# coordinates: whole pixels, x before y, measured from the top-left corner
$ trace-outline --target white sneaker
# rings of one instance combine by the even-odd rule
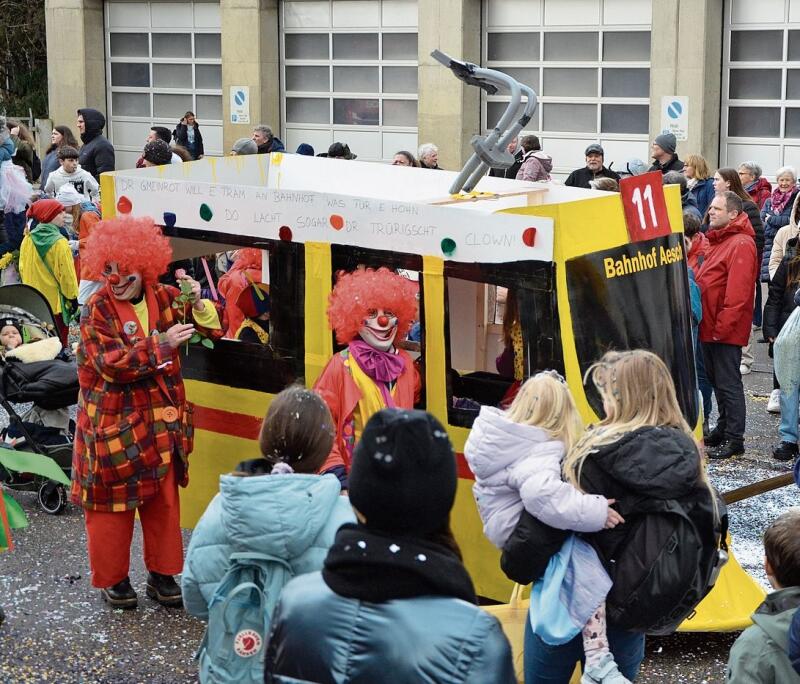
[[[774,414],[780,414],[780,389],[775,389],[771,392],[767,406],[767,412]]]
[[[751,369],[750,367],[743,364],[741,365],[740,366],[740,374],[743,376],[751,373]]]

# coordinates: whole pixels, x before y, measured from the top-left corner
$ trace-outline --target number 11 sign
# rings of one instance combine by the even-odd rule
[[[625,178],[620,181],[620,192],[628,231],[631,243],[648,240],[670,234],[672,230],[669,221],[663,189],[663,175],[658,170],[644,174]]]

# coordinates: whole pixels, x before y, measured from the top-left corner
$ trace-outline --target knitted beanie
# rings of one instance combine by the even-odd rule
[[[36,219],[40,223],[49,223],[65,209],[61,202],[55,199],[42,199],[33,203],[29,208],[27,213],[28,217]]]
[[[252,155],[258,153],[258,148],[255,142],[249,138],[239,138],[234,143],[231,150],[238,155]]]
[[[314,156],[315,152],[313,147],[307,143],[302,143],[298,145],[296,150],[296,154],[306,156]]]
[[[457,482],[455,457],[447,432],[435,417],[426,412],[418,410],[384,409],[373,415],[367,423],[355,451],[349,478],[349,495],[351,503],[366,519],[366,527],[388,532],[424,534],[440,530],[447,524],[455,496]]]
[[[152,164],[157,166],[170,164],[172,160],[172,151],[167,143],[160,139],[156,139],[146,144],[143,153],[144,159]]]
[[[676,149],[677,143],[676,137],[673,133],[665,132],[656,137],[654,143],[669,154],[674,154]]]

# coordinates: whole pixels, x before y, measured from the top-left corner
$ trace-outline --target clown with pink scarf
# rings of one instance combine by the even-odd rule
[[[348,346],[331,358],[314,386],[330,409],[337,432],[331,452],[319,472],[335,473],[345,487],[353,450],[366,423],[372,415],[380,410],[393,407],[411,409],[419,398],[421,386],[420,375],[410,356],[394,343],[405,338],[416,316],[416,302],[417,284],[384,268],[358,270],[340,275],[329,298],[328,319],[339,343]]]

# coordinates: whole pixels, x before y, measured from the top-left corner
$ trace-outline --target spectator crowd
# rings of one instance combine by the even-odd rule
[[[102,112],[87,107],[77,111],[78,139],[67,125],[56,126],[41,162],[31,132],[20,122],[0,118],[0,197],[5,198],[0,254],[16,253],[19,279],[45,295],[65,346],[81,305],[81,391],[73,477],[73,500],[84,506],[93,584],[112,607],[131,609],[139,602],[127,575],[135,511],[144,528],[148,596],[168,607],[182,606],[208,624],[198,655],[200,682],[516,682],[511,646],[498,620],[481,606],[449,524],[458,482],[456,456],[446,430],[434,416],[412,408],[420,374],[394,345],[397,324],[410,328],[416,304],[408,288],[405,304],[386,301],[366,310],[345,340],[346,350],[336,355],[315,389],[290,386],[275,397],[263,418],[257,452],[220,478],[220,488],[193,533],[184,559],[180,535],[178,487],[187,481],[192,438],[176,349],[198,335],[269,344],[270,300],[259,249],[217,254],[213,264],[180,263],[171,284],[163,281],[171,252],[152,219],[100,220],[101,174],[117,166]],[[777,168],[773,188],[755,161],[713,171],[698,153],[679,160],[675,136],[664,132],[651,142],[652,164],[633,158],[615,171],[597,142],[585,148],[584,164],[567,175],[564,185],[618,193],[620,178],[655,170],[680,190],[704,444],[698,444],[679,407],[673,380],[664,362],[646,349],[606,353],[585,375],[602,400],[605,418],[585,427],[563,376],[546,369],[523,382],[508,408],[483,407],[463,449],[485,535],[503,554],[502,568],[514,582],[534,583],[532,602],[540,609],[524,622],[524,681],[567,683],[577,662],[584,662],[582,683],[621,684],[635,680],[643,659],[646,632],[678,626],[714,584],[711,580],[663,605],[668,590],[648,582],[670,560],[650,555],[649,544],[674,512],[692,521],[692,566],[719,571],[725,508],[708,480],[703,459],[728,460],[744,454],[746,407],[742,377],[752,371],[754,343],[768,344],[776,366],[767,411],[781,414],[775,460],[797,461],[800,394],[789,349],[800,347],[800,190],[795,169]],[[789,509],[771,523],[764,534],[765,571],[774,590],[730,651],[728,682],[800,682],[800,509]],[[197,161],[206,155],[200,122],[188,111],[173,128],[151,126],[135,166],[149,167]],[[509,167],[492,169],[491,175],[531,182],[552,181],[553,161],[536,135],[522,135],[507,146]],[[269,125],[259,125],[231,146],[230,156],[287,152]],[[439,148],[427,142],[414,151],[397,150],[391,165],[439,170]],[[345,142],[335,142],[317,156],[346,160],[358,158]],[[219,298],[208,299],[211,269],[219,279]],[[120,420],[127,421],[127,436],[107,436]],[[628,520],[652,521],[647,536]],[[303,143],[294,154],[315,156],[313,146]],[[132,460],[119,466],[114,443]],[[392,277],[368,270],[352,279]],[[348,415],[336,402],[355,397]],[[668,510],[653,508],[653,498],[669,503]],[[137,437],[147,428],[154,432],[149,443]],[[326,466],[331,452],[339,456],[334,470]],[[134,396],[137,412],[120,408]],[[557,577],[554,562],[571,568]]]

